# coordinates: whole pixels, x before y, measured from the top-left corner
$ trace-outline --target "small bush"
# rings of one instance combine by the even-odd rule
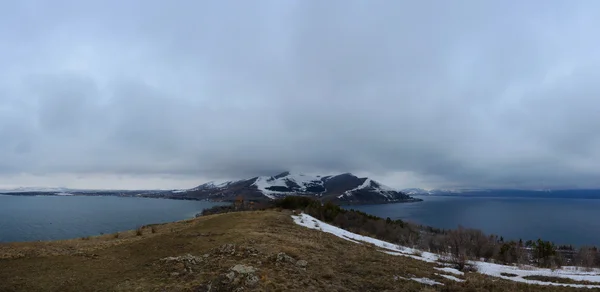
[[[158,232],[157,231],[157,227],[156,226],[152,226],[151,228],[151,232],[154,233]]]
[[[468,270],[467,259],[466,255],[464,253],[460,253],[458,256],[454,256],[454,254],[450,259],[450,263],[454,266],[452,267],[460,271],[464,271]]]
[[[118,239],[120,235],[119,232],[116,233],[112,236],[116,239]]]
[[[140,227],[136,229],[136,236],[142,236],[143,234],[143,229],[144,228]]]

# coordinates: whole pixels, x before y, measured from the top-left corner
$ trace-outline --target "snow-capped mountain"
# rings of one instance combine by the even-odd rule
[[[420,195],[429,194],[429,191],[424,189],[418,188],[407,188],[405,189],[399,190],[409,195]]]
[[[415,199],[402,192],[397,191],[369,178],[360,178],[349,173],[331,176],[314,176],[302,174],[296,174],[286,172],[273,176],[260,176],[245,180],[233,181],[217,184],[210,182],[188,190],[173,191],[173,194],[187,198],[206,199],[232,200],[239,195],[251,200],[274,199],[291,195],[300,195],[311,196],[342,203],[363,204],[408,201],[414,201]]]

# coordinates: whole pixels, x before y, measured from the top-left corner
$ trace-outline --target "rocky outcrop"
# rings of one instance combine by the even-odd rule
[[[260,282],[264,275],[261,276],[261,266],[269,266],[274,265],[281,269],[290,270],[296,272],[306,271],[309,264],[306,260],[295,258],[283,252],[279,252],[274,254],[267,254],[252,246],[241,246],[234,244],[224,244],[200,256],[189,254],[178,256],[173,256],[160,259],[157,264],[165,268],[165,272],[174,277],[188,277],[185,279],[192,279],[196,277],[198,272],[207,275],[206,271],[211,271],[210,275],[215,271],[219,271],[215,277],[209,280],[200,286],[196,287],[194,291],[209,291],[213,292],[222,291],[245,291],[256,287]],[[235,262],[226,268],[223,267],[223,263],[230,263]]]

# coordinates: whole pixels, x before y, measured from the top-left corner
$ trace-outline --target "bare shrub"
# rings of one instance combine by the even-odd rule
[[[458,229],[449,231],[447,236],[448,244],[451,250],[450,251],[454,258],[459,259],[463,256],[466,260],[466,252],[467,246],[469,242],[468,234],[462,226],[459,226]]]
[[[596,258],[598,253],[596,248],[594,247],[584,246],[579,249],[579,250],[576,256],[576,263],[582,267],[583,267],[588,271],[589,271],[594,267]]]
[[[454,268],[460,271],[464,271],[467,266],[467,258],[465,254],[464,253],[460,253],[460,254],[451,256],[450,261]]]

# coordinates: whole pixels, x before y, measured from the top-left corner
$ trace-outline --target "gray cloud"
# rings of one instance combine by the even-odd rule
[[[600,54],[593,28],[599,24],[592,12],[600,5],[590,0],[569,4],[559,1],[505,1],[494,4],[477,1],[422,1],[418,3],[380,1],[261,1],[250,3],[235,1],[132,1],[122,2],[30,1],[1,4],[0,11],[0,144],[0,179],[26,174],[44,177],[82,177],[116,176],[167,180],[239,178],[287,170],[324,173],[352,171],[390,179],[403,173],[413,181],[384,181],[391,185],[408,187],[417,182],[434,187],[524,187],[529,188],[598,187],[600,155],[599,107],[598,69]],[[35,185],[35,181],[20,180]]]

